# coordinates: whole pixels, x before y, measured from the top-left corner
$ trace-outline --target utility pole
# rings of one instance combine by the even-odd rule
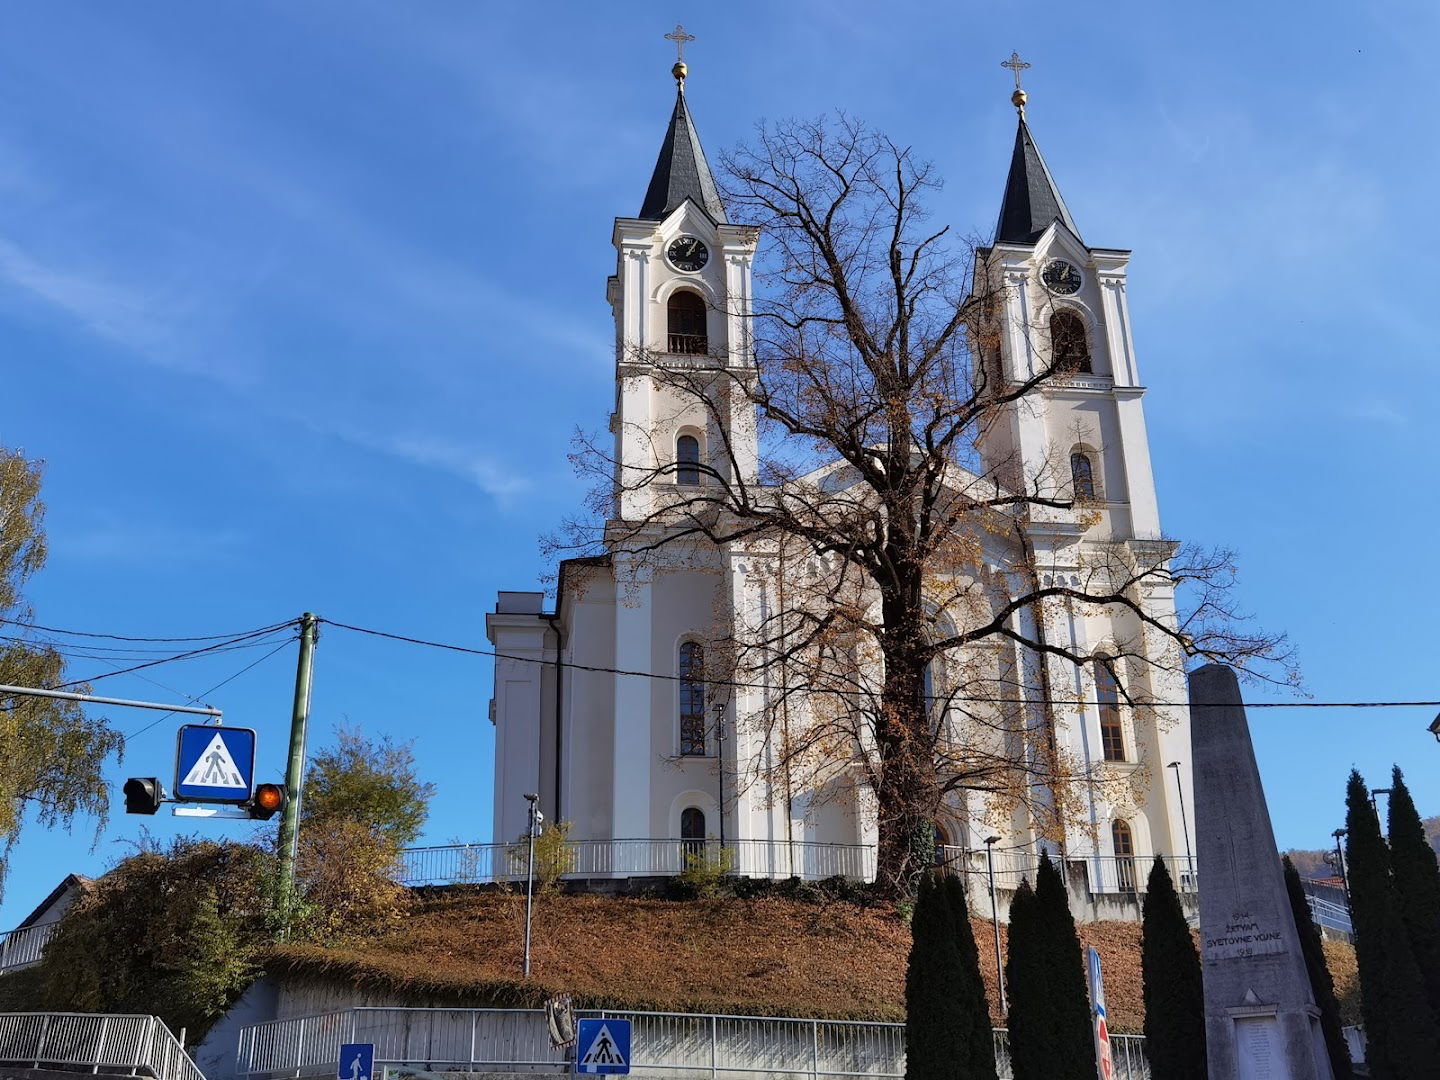
[[[307,727],[310,708],[313,671],[313,654],[317,636],[318,619],[313,613],[305,612],[300,619],[299,650],[285,784],[287,797],[282,816],[278,843],[280,863],[280,906],[283,923],[287,929],[292,909],[298,842],[299,819],[306,754]]]
[[[998,918],[998,907],[994,874],[993,857],[993,845],[1001,839],[997,834],[985,839],[987,866],[990,897],[992,905],[992,921],[996,959],[996,971],[1002,1017],[1008,1014],[1008,1006],[1006,995]]]
[[[1182,831],[1184,835],[1187,859],[1187,871],[1190,877],[1190,887],[1198,889],[1186,815],[1183,786],[1180,773],[1181,761],[1170,762],[1167,767],[1175,770],[1175,777],[1182,820]]]
[[[523,796],[528,802],[528,848],[523,976],[528,980],[531,970],[531,943],[534,872],[534,854],[536,833],[543,820],[543,816],[538,807],[538,794],[527,794]]]

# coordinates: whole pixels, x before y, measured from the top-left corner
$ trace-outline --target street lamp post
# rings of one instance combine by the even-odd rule
[[[1347,910],[1350,905],[1350,898],[1348,888],[1348,877],[1346,871],[1344,853],[1342,848],[1341,839],[1347,834],[1347,830],[1343,828],[1337,828],[1332,834],[1335,840],[1336,850],[1336,864],[1342,880],[1342,890],[1346,900]]]
[[[523,971],[523,977],[528,979],[531,971],[531,938],[533,895],[533,878],[535,839],[537,830],[543,821],[543,815],[538,807],[538,794],[527,794],[523,796],[529,802],[528,812],[529,824],[527,832],[528,840],[526,908]]]
[[[993,845],[999,841],[1001,837],[993,835],[985,839],[990,898],[992,903],[992,923],[994,934],[997,979],[1002,1016],[1008,1013],[1001,949],[995,881],[993,863]]]
[[[1195,879],[1195,870],[1191,845],[1188,828],[1183,790],[1180,773],[1181,762],[1173,761],[1166,766],[1174,770],[1182,822],[1182,830],[1184,837],[1187,859],[1187,867],[1193,887]]]
[[[1372,810],[1376,814],[1377,827],[1380,823],[1377,800],[1378,796],[1383,795],[1389,797],[1392,793],[1393,789],[1389,788],[1376,788],[1371,790],[1370,795],[1370,799]],[[1382,835],[1384,830],[1382,829]]]

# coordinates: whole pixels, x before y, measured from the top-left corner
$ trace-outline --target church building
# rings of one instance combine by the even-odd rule
[[[485,622],[496,656],[490,717],[495,727],[494,842],[509,843],[526,833],[531,795],[548,822],[568,821],[578,877],[673,875],[695,854],[723,849],[731,873],[761,877],[864,877],[875,874],[875,804],[859,772],[842,766],[797,778],[763,765],[773,749],[744,718],[765,714],[776,698],[771,685],[742,680],[721,688],[706,681],[715,643],[751,612],[784,610],[786,574],[806,572],[739,542],[700,550],[684,565],[655,567],[616,549],[560,563],[553,606],[541,591],[502,591]],[[1034,473],[1056,465],[1072,506],[1027,519],[1028,558],[1043,582],[1080,580],[1089,554],[1103,546],[1163,561],[1174,548],[1161,531],[1142,403],[1144,395],[1126,295],[1129,251],[1087,244],[1031,134],[1017,78],[1018,129],[1001,196],[993,241],[976,253],[975,278],[995,286],[998,378],[1020,382],[1063,355],[1067,374],[1045,382],[981,435],[977,453],[1001,475],[1003,461]],[[982,791],[951,791],[936,826],[937,858],[973,870],[991,867],[1010,885],[1033,869],[1042,849],[1064,860],[1072,890],[1132,900],[1155,853],[1174,858],[1181,889],[1194,886],[1186,812],[1192,797],[1183,659],[1174,641],[1127,613],[1057,606],[1044,623],[1077,653],[1093,654],[1116,641],[1165,661],[1122,670],[1123,694],[1110,667],[1039,661],[1046,693],[1069,704],[1049,718],[1057,751],[1075,766],[1075,818],[1057,834],[1040,829],[1024,807],[997,808]],[[753,226],[730,223],[685,96],[682,61],[674,107],[637,213],[614,218],[615,271],[605,284],[616,333],[616,381],[610,422],[617,472],[665,469],[667,485],[700,485],[703,464],[750,477],[759,469],[755,407],[741,395],[709,415],[686,410],[648,364],[755,364],[747,316],[754,302],[753,265],[766,238]],[[666,486],[617,483],[611,513],[620,522],[646,519]],[[1023,557],[1002,534],[985,540],[985,558],[998,579]],[[1175,626],[1173,590],[1150,582],[1142,601],[1162,624]],[[1034,679],[1038,663],[1021,655],[1009,668]],[[712,464],[720,433],[728,450],[724,464]]]

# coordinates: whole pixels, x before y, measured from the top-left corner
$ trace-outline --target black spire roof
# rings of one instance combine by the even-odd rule
[[[678,92],[675,106],[663,144],[638,217],[647,220],[662,220],[688,197],[720,224],[727,221],[714,180],[686,105],[683,89]]]
[[[1044,162],[1022,115],[1020,121],[995,236],[995,243],[1033,244],[1055,220],[1060,220],[1078,239],[1079,233]]]

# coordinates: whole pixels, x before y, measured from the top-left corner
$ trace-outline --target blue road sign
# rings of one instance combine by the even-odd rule
[[[372,1080],[375,1049],[374,1043],[341,1044],[337,1069],[337,1080]]]
[[[176,773],[174,797],[182,801],[245,803],[251,798],[253,785],[256,736],[252,729],[195,724],[181,726],[177,739]]]
[[[625,1075],[630,1072],[631,1052],[631,1021],[626,1019],[602,1018],[579,1019],[577,1035],[576,1072],[584,1074],[612,1074]]]

